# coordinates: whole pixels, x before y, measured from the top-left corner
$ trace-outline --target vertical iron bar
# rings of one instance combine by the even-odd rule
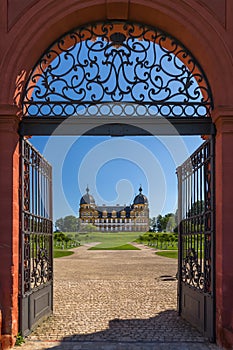
[[[20,236],[21,246],[20,248],[21,264],[20,272],[21,276],[21,300],[24,293],[24,224],[25,226],[24,219],[24,152],[25,154],[24,145],[24,141],[22,137],[20,141],[21,155],[21,163],[20,161],[21,169],[21,194],[21,229]]]
[[[177,292],[178,314],[181,315],[182,309],[182,289],[181,291],[182,285],[181,283],[182,279],[182,258],[183,254],[182,249],[183,251],[182,242],[182,206],[183,208],[182,193],[182,167],[178,167],[177,169],[178,185],[178,277]]]
[[[53,195],[52,190],[53,192],[52,185],[52,167],[48,167],[48,172],[49,194],[48,198],[49,202],[48,204],[49,212],[48,218],[50,221],[51,240],[50,245],[50,254],[51,272],[51,281],[53,281],[53,202],[52,197],[53,199]],[[51,305],[51,309],[53,312],[53,299],[52,297]],[[53,292],[53,282],[52,284],[52,294]]]
[[[213,337],[212,341],[216,342],[216,331],[215,327],[216,321],[216,276],[215,278],[216,272],[215,266],[216,262],[216,221],[215,217],[216,213],[215,188],[215,170],[216,172],[215,165],[215,137],[213,134],[210,139],[210,148],[211,176],[211,234],[211,270],[211,295],[213,299],[213,309],[212,316],[213,314],[212,321]]]

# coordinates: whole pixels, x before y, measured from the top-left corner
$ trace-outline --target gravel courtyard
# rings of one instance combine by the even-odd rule
[[[175,279],[164,277],[168,276],[175,277],[177,270],[177,260],[156,256],[153,249],[138,245],[142,250],[122,251],[90,251],[87,245],[76,249],[74,255],[54,260],[54,314],[31,334],[21,348],[25,350],[60,349],[72,350],[85,349],[138,349],[217,349],[214,345],[208,344],[196,330],[178,316],[176,311],[177,283]]]

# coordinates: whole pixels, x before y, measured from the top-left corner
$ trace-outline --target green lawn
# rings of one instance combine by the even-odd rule
[[[82,245],[86,243],[96,242],[100,242],[99,248],[110,248],[114,247],[115,248],[120,246],[124,246],[124,245],[134,241],[138,238],[141,233],[137,232],[113,232],[115,233],[110,232],[106,233],[107,232],[93,232],[91,233],[79,233],[78,235],[78,239],[81,244]],[[74,233],[68,233],[74,235],[76,234]]]
[[[97,244],[99,245],[89,248],[89,250],[140,250],[140,249],[130,244],[126,244],[118,246],[106,247],[102,244]]]
[[[54,258],[58,258],[72,255],[73,253],[74,255],[74,252],[67,250],[54,249],[53,252],[53,256]]]
[[[157,255],[165,257],[178,259],[178,251],[173,251],[175,250],[171,251],[172,250],[168,251],[170,250],[166,251],[162,251],[156,252],[156,256]]]

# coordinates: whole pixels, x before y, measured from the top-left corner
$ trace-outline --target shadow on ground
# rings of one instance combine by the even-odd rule
[[[191,350],[208,349],[218,349],[212,344],[208,343],[200,334],[197,330],[190,326],[186,321],[179,317],[175,310],[168,310],[158,314],[154,317],[147,319],[114,319],[110,321],[108,329],[87,334],[75,334],[62,338],[57,345],[51,343],[46,347],[49,344],[45,341],[40,344],[44,343],[44,347],[32,347],[32,349],[75,350],[83,349],[88,350],[127,350],[148,350],[157,349],[182,350],[187,349]]]

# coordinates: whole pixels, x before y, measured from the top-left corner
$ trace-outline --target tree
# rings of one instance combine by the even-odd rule
[[[148,236],[148,245],[152,245],[154,238],[153,234],[151,232]]]
[[[166,231],[171,232],[173,232],[176,226],[176,222],[175,215],[172,213],[167,214],[165,215],[166,221],[165,219],[166,229],[165,227]]]
[[[163,228],[163,219],[162,215],[159,214],[157,217],[156,224],[157,230],[158,232],[162,232]]]
[[[74,236],[76,241],[78,241],[80,238],[79,234],[77,233],[76,232],[75,236]]]
[[[152,218],[150,218],[149,221],[149,225],[152,232],[155,232],[156,230],[157,225],[156,218],[154,217]]]
[[[179,213],[178,208],[175,213],[175,222],[176,226],[174,227],[173,232],[178,233],[179,218]]]
[[[190,217],[202,214],[204,212],[205,208],[205,202],[203,200],[199,200],[195,202],[194,202],[189,210],[187,214],[188,217]]]
[[[57,232],[55,233],[54,234],[54,240],[61,241],[63,241],[65,238],[66,237],[64,233],[62,232]]]
[[[90,223],[84,226],[83,224],[82,231],[85,232],[89,232],[87,233],[92,232],[93,232],[97,230],[97,227],[94,225]]]
[[[158,233],[154,233],[154,240],[156,248],[158,248],[159,236],[159,234]]]
[[[56,228],[60,231],[67,232],[78,232],[79,228],[79,219],[72,215],[68,215],[70,216],[65,216],[67,217],[57,219],[55,223]]]
[[[65,228],[64,232],[77,232],[77,218],[75,216],[69,215],[64,218],[64,224]]]
[[[191,207],[188,211],[187,214],[187,218],[189,218],[189,222],[191,222],[191,230],[192,232],[204,230],[204,215],[202,215],[205,211],[205,203],[203,200],[199,200],[193,203],[192,203]],[[190,230],[190,227],[187,229]]]
[[[64,231],[64,219],[62,218],[58,218],[60,219],[57,219],[55,223],[56,231]]]
[[[175,216],[173,213],[169,213],[164,216],[160,215],[158,215],[156,222],[157,231],[160,232],[173,232],[174,228],[176,227],[176,223]]]
[[[73,240],[71,239],[67,236],[66,235],[64,240],[66,248],[68,248],[68,243],[69,243]]]
[[[63,232],[55,232],[54,235],[54,240],[55,246],[60,246],[60,247],[64,245],[64,241],[66,236],[65,235]]]

